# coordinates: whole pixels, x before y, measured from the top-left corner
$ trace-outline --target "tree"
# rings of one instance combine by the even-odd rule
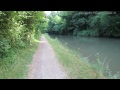
[[[112,12],[104,11],[88,11],[90,12],[86,11],[62,11],[55,13],[56,12],[52,12],[50,16],[47,18],[49,18],[48,27],[48,33],[54,33],[54,32],[58,34],[63,34],[67,35],[68,34],[72,35],[89,36],[95,36],[112,37],[120,37],[120,12],[118,11],[113,11],[115,12],[111,11]],[[60,19],[56,18],[59,17]]]
[[[45,21],[45,15],[43,11],[0,11],[0,57],[4,56],[5,54],[9,52],[10,48],[19,48],[24,47],[31,44],[32,41],[34,37],[38,34],[40,34],[42,27],[46,26],[44,25]],[[39,28],[35,28],[38,26],[37,25],[39,25],[40,29]]]

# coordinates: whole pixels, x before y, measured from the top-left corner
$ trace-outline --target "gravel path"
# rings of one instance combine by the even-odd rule
[[[40,43],[38,48],[36,52],[33,57],[33,60],[30,66],[30,69],[28,75],[28,79],[65,79],[67,77],[63,69],[60,65],[57,58],[56,57],[54,52],[51,46],[48,42],[44,36],[45,35],[42,35]]]

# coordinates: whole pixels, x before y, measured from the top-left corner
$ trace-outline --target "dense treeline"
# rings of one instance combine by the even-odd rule
[[[49,17],[48,15],[48,19],[49,19],[47,32],[51,34],[56,34],[67,35],[84,36],[91,36],[108,37],[120,37],[120,13],[119,11],[115,12],[117,11],[88,11],[90,12],[84,11],[61,11],[55,12],[53,11]]]
[[[11,48],[16,48],[25,47],[31,44],[32,41],[34,37],[39,36],[39,35],[41,32],[41,31],[44,27],[45,20],[45,16],[44,12],[36,11],[0,11],[0,57],[2,57],[7,53],[8,53]]]

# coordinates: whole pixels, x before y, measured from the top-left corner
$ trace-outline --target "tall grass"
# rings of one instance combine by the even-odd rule
[[[96,56],[97,60],[96,58],[96,62],[91,64],[92,66],[93,67],[100,72],[104,74],[104,76],[105,76],[109,79],[119,79],[120,77],[120,72],[118,72],[115,74],[110,73],[112,72],[110,69],[108,61],[107,63],[105,59],[103,61],[101,60],[100,59],[99,53],[97,53]]]
[[[23,79],[27,77],[28,69],[28,65],[31,63],[33,55],[38,46],[39,43],[37,42],[33,42],[31,45],[25,48],[16,49],[14,48],[11,50],[10,51],[7,57],[1,58],[0,59],[0,79]]]
[[[120,72],[118,72],[114,74],[111,73],[113,72],[111,72],[109,64],[106,60],[106,58],[103,59],[105,60],[101,60],[100,57],[99,53],[96,53],[95,57],[96,55],[96,60],[95,58],[94,62],[90,62],[89,58],[88,60],[89,55],[88,57],[84,57],[81,55],[80,54],[80,48],[79,48],[76,50],[71,49],[72,51],[71,52],[77,57],[81,60],[85,62],[91,66],[92,68],[98,72],[103,74],[106,78],[111,79],[120,79]],[[64,47],[70,49],[67,44],[69,43],[65,42],[66,43],[62,44]]]
[[[50,38],[50,36],[46,34],[45,35],[45,36],[49,42],[52,46],[56,53],[57,57],[58,57],[61,64],[65,69],[66,72],[68,76],[68,78],[75,79],[101,79],[99,78],[104,79],[105,77],[101,74],[103,73],[101,73],[96,70],[92,68],[92,66],[83,60],[82,60],[83,58],[80,59],[76,54],[66,47],[65,47],[56,39],[54,39]]]
[[[94,62],[90,62],[89,58],[88,60],[89,55],[88,57],[84,57],[80,55],[80,48],[76,49],[78,50],[72,50],[71,52],[77,57],[84,62],[91,66],[92,68],[93,69],[102,74],[107,78],[110,79],[119,79],[120,77],[120,72],[115,73],[117,74],[112,74],[111,70],[110,69],[109,64],[106,60],[106,58],[103,59],[105,60],[101,60],[100,57],[99,53],[96,53],[95,57],[96,55],[96,60],[95,58]],[[63,44],[61,45],[65,47],[64,48],[70,49],[67,44],[67,42],[66,42]]]

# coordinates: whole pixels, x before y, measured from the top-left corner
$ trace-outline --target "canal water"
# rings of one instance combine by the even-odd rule
[[[52,36],[54,35],[50,36],[53,38],[57,38],[64,46],[66,44],[68,48],[69,48],[74,51],[77,51],[83,58],[87,58],[87,60],[91,63],[93,63],[97,61],[97,59],[99,59],[103,66],[109,69],[109,73],[111,73],[113,75],[118,74],[116,73],[120,72],[120,39],[114,38],[107,38],[91,37],[78,37],[70,36],[60,35]]]

